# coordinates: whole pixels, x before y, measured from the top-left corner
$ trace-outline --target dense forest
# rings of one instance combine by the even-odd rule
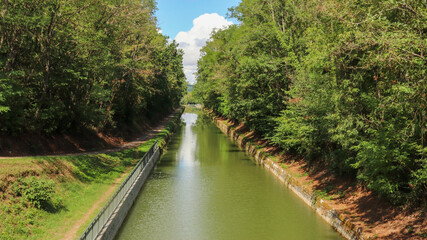
[[[178,104],[186,88],[182,64],[182,50],[177,50],[177,44],[168,42],[167,38],[158,32],[157,23],[154,14],[156,6],[155,0],[122,0],[118,1],[80,0],[36,0],[32,1],[20,0],[0,0],[0,133],[18,136],[23,133],[51,134],[57,132],[69,132],[88,128],[100,130],[113,128],[118,125],[131,123],[142,117],[151,117],[155,113],[166,113]]]
[[[243,0],[238,6],[230,10],[230,16],[238,19],[241,23],[213,33],[211,39],[202,50],[202,57],[198,63],[197,82],[193,94],[207,107],[226,117],[243,122],[263,137],[290,153],[302,156],[313,164],[318,163],[326,164],[335,175],[350,176],[381,196],[396,204],[419,203],[425,206],[427,197],[426,120],[426,59],[427,3],[423,0],[328,0],[324,1],[310,0]]]

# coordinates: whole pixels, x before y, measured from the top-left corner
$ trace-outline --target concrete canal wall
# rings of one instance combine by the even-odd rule
[[[325,201],[317,196],[313,191],[302,184],[278,164],[271,159],[267,154],[260,149],[254,144],[249,142],[246,138],[235,131],[231,126],[226,124],[224,121],[220,121],[214,114],[210,114],[210,116],[213,120],[215,124],[220,130],[231,138],[240,148],[245,150],[248,154],[254,158],[257,164],[261,165],[267,169],[273,174],[282,182],[294,192],[308,205],[337,231],[346,238],[352,240],[360,240],[371,239],[363,235],[362,229],[355,226],[350,220],[345,218],[334,209],[328,205]]]
[[[171,131],[164,138],[154,153],[147,162],[140,173],[124,196],[123,198],[97,236],[91,239],[104,240],[113,240],[120,229],[122,224],[126,218],[136,199],[139,193],[149,176],[153,169],[156,165],[161,156],[163,149],[169,141],[180,120],[180,117],[185,109],[183,107],[172,120],[171,125],[172,123]]]
[[[96,239],[99,240],[111,240],[115,237],[127,215],[140,191],[160,157],[160,153],[161,149],[158,148],[148,162],[131,187],[106,224],[99,234]]]

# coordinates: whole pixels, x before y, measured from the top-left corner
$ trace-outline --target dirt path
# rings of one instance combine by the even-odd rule
[[[127,143],[119,147],[108,149],[79,153],[68,154],[58,155],[49,155],[52,156],[59,156],[80,155],[84,155],[105,153],[115,151],[136,147],[145,142],[149,140],[164,129],[167,125],[180,109],[177,110],[166,117],[155,127],[146,132],[141,136],[133,141]],[[77,233],[83,224],[85,224],[90,217],[96,210],[100,208],[101,204],[107,200],[118,186],[129,171],[128,170],[122,174],[94,204],[86,213],[84,216],[74,223],[73,227],[64,235],[63,239],[68,240],[75,239]]]
[[[127,149],[136,147],[146,142],[162,131],[167,125],[182,108],[179,108],[161,120],[154,126],[142,133],[139,137],[132,141],[126,143],[120,146],[107,149],[103,149],[94,151],[79,152],[73,153],[60,154],[44,155],[36,155],[39,156],[48,156],[52,157],[71,156],[76,156],[98,154],[119,151]],[[90,218],[93,214],[101,208],[103,203],[111,196],[117,187],[122,181],[129,172],[129,168],[118,178],[108,188],[99,198],[92,206],[87,212],[76,221],[71,223],[72,225],[70,229],[63,235],[62,239],[76,239],[79,230]],[[0,160],[3,159],[14,159],[28,157],[37,157],[35,156],[4,157],[0,156]]]
[[[84,216],[74,223],[73,227],[66,233],[62,239],[67,240],[69,240],[76,239],[76,235],[81,226],[87,222],[92,214],[101,207],[101,203],[105,202],[111,195],[117,187],[122,181],[125,176],[129,173],[129,169],[126,171],[117,179],[115,181],[101,197],[94,204],[86,213]]]
[[[147,141],[163,130],[170,121],[176,114],[182,108],[179,108],[166,117],[161,120],[155,127],[144,132],[141,136],[134,140],[126,143],[120,146],[108,149],[97,150],[95,151],[91,151],[72,153],[61,154],[47,155],[26,156],[8,157],[0,156],[0,159],[14,159],[28,157],[47,156],[51,157],[70,156],[77,156],[84,155],[99,154],[117,151],[136,147],[143,143]]]

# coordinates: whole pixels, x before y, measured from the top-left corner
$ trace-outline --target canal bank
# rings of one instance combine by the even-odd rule
[[[289,190],[283,187],[280,181],[255,163],[212,123],[211,119],[201,111],[193,110],[187,110],[182,116],[183,124],[174,135],[168,145],[168,151],[160,160],[135,202],[116,238],[121,240],[130,239],[196,239],[200,240],[223,239],[243,239],[247,240],[270,239],[299,239],[338,240],[343,238]]]
[[[162,132],[156,136],[157,139],[143,157],[139,161],[125,180],[121,184],[113,195],[89,225],[85,231],[81,236],[80,239],[84,240],[88,239],[109,240],[114,238],[121,226],[145,182],[155,166],[170,139],[179,123],[181,115],[185,108],[181,108]]]
[[[225,120],[222,119],[212,112],[206,112],[210,117],[218,128],[232,140],[236,144],[254,159],[257,163],[265,168],[275,176],[290,189],[338,232],[347,239],[354,240],[360,240],[371,239],[363,234],[363,229],[357,227],[350,221],[352,220],[346,218],[331,207],[314,191],[303,184],[299,180],[294,177],[275,161],[271,158],[269,154],[263,151],[263,147],[258,146],[254,143],[253,143],[243,134],[238,133],[234,127]]]

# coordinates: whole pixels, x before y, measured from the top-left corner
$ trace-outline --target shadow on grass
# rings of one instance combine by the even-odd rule
[[[67,212],[69,211],[63,203],[64,202],[56,200],[52,200],[44,204],[42,209],[47,212],[53,214],[59,213],[65,211],[63,212]]]

